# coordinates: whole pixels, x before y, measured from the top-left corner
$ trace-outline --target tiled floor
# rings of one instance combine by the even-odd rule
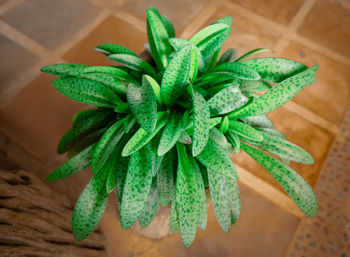
[[[144,9],[151,5],[155,5],[174,21],[178,36],[189,37],[200,28],[223,16],[233,16],[233,31],[224,49],[232,47],[239,49],[239,55],[254,48],[265,47],[275,51],[272,55],[294,59],[310,66],[320,63],[316,83],[306,88],[288,104],[270,114],[276,125],[292,141],[308,150],[315,157],[315,164],[310,166],[291,164],[311,185],[315,184],[350,101],[350,76],[348,71],[350,64],[350,6],[347,0],[292,0],[287,2],[280,0],[257,1],[251,0],[196,0],[190,1],[154,0],[150,1],[122,0],[60,0],[13,0],[0,2],[0,45],[2,56],[0,63],[0,130],[49,167],[55,166],[63,158],[54,153],[58,140],[70,126],[72,114],[83,106],[60,95],[49,84],[53,78],[39,73],[40,66],[51,63],[70,62],[94,65],[105,65],[112,64],[103,56],[92,49],[97,45],[110,42],[122,44],[137,52],[142,51],[146,38]],[[163,257],[169,247],[173,256],[209,256],[213,250],[221,256],[256,256],[254,251],[261,251],[261,256],[284,256],[288,242],[297,226],[298,219],[290,215],[296,207],[292,204],[276,209],[268,200],[284,199],[284,194],[272,177],[248,157],[242,154],[233,158],[237,164],[253,175],[254,181],[243,181],[246,206],[246,214],[242,213],[242,219],[228,236],[221,233],[211,212],[208,230],[200,233],[194,247],[186,250],[179,246],[179,238],[174,236],[155,242],[139,237],[132,232],[110,231],[112,240],[118,238],[126,246],[120,250],[129,254],[134,244],[127,242],[143,243],[139,246],[140,253],[132,251],[137,256],[147,253]],[[288,221],[276,220],[283,236],[279,237],[275,226],[268,227],[269,216],[276,218],[283,217]],[[272,185],[280,191],[272,195],[267,194],[264,185]],[[273,244],[280,246],[273,255],[270,251],[273,240],[283,240]],[[253,208],[261,202],[261,215],[254,216]],[[113,218],[105,219],[104,225],[118,226]],[[244,240],[249,240],[256,246],[244,250]],[[115,249],[111,241],[109,252]],[[221,243],[212,241],[216,238],[220,238]],[[151,251],[141,252],[149,246]]]

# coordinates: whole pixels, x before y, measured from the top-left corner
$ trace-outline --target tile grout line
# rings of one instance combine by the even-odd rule
[[[283,193],[278,189],[268,183],[260,178],[251,173],[251,172],[236,164],[237,172],[238,170],[239,179],[238,181],[251,189],[256,192],[263,197],[285,211],[299,218],[303,218],[305,216],[296,206],[293,200],[288,196]]]
[[[196,31],[200,29],[200,28],[215,12],[219,7],[220,5],[217,4],[217,1],[213,0],[201,10],[199,14],[198,14],[191,20],[189,24],[180,35],[181,38],[190,38]]]
[[[136,17],[128,12],[124,11],[118,11],[114,13],[113,12],[114,17],[118,18],[122,20],[135,28],[140,31],[145,31],[146,27],[146,22]]]
[[[53,51],[54,55],[61,56],[63,55],[87,36],[110,15],[110,12],[106,11],[107,10],[102,10],[102,12],[98,15],[97,15],[93,21],[88,23],[87,25],[82,28],[79,29],[75,35],[65,42],[63,44]]]
[[[9,1],[1,5],[0,6],[0,16],[14,8],[21,3],[25,1],[23,0],[12,0],[10,1]]]

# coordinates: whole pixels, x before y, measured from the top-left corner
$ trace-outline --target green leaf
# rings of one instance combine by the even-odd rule
[[[206,145],[209,137],[210,121],[210,115],[209,106],[203,97],[197,92],[193,91],[193,114],[194,118],[193,123],[193,135],[192,156],[196,156],[202,152]]]
[[[73,213],[72,222],[72,229],[74,237],[77,241],[81,241],[85,239],[95,228],[100,220],[102,216],[107,203],[108,197],[105,186],[108,172],[108,169],[102,169],[100,172],[93,176],[89,183],[85,187],[80,195],[78,200],[75,205]]]
[[[137,54],[125,47],[117,44],[107,43],[108,44],[103,44],[96,47],[95,50],[102,53],[106,55],[117,54],[126,54],[135,56],[139,56]]]
[[[240,215],[241,209],[241,205],[240,194],[238,186],[236,181],[231,179],[227,178],[228,187],[229,191],[228,195],[230,199],[231,215],[231,223],[232,225],[235,224],[238,219]]]
[[[223,64],[221,63],[231,62],[235,60],[237,54],[237,50],[233,49],[234,48],[230,48],[224,52],[218,61],[217,64],[218,65]]]
[[[269,118],[265,115],[257,115],[259,116],[242,117],[241,120],[245,123],[255,128],[274,128],[273,124]]]
[[[316,65],[311,68],[297,74],[281,82],[251,103],[240,109],[231,113],[229,116],[230,119],[243,117],[252,116],[262,115],[274,110],[283,105],[289,101],[306,86],[312,84],[315,79],[314,75],[319,65]]]
[[[128,156],[132,154],[137,151],[145,145],[157,134],[160,129],[166,125],[168,119],[164,112],[159,112],[157,116],[157,124],[155,129],[154,129],[152,133],[150,133],[146,132],[143,128],[140,128],[131,138],[125,146],[122,153],[122,156]]]
[[[140,86],[133,84],[129,84],[127,92],[127,100],[129,104],[132,113],[135,117],[137,121],[144,130],[150,133],[154,130],[157,120],[157,104],[155,95],[152,87],[145,77],[143,77],[142,86]]]
[[[169,121],[165,127],[162,133],[162,134],[158,148],[158,155],[161,156],[167,153],[176,143],[181,135],[182,131],[181,126],[181,120],[179,116],[180,115],[172,115]]]
[[[263,142],[247,142],[253,145],[265,150],[282,158],[300,163],[307,164],[313,164],[314,161],[311,155],[300,147],[279,136],[272,135],[263,131],[260,131],[264,138]]]
[[[108,110],[105,110],[91,115],[87,118],[82,121],[77,123],[70,129],[69,129],[61,139],[57,147],[57,153],[62,154],[73,148],[80,140],[89,134],[105,126],[109,121],[113,114],[114,113]]]
[[[116,183],[117,201],[117,205],[120,212],[123,190],[124,186],[127,172],[128,168],[129,161],[130,157],[120,157],[118,163],[117,161],[116,174]]]
[[[200,162],[209,169],[210,169],[219,173],[225,176],[238,179],[238,175],[236,171],[235,167],[232,161],[229,156],[213,139],[209,138],[208,142],[204,150],[196,157],[199,162]]]
[[[262,135],[259,131],[248,125],[242,122],[236,121],[231,120],[230,122],[229,129],[235,133],[243,138],[245,138],[254,141],[261,141],[263,140],[263,136]]]
[[[257,48],[259,49],[254,49],[246,53],[240,57],[235,60],[235,62],[240,62],[245,59],[256,54],[264,52],[272,52],[272,50],[264,48]]]
[[[80,73],[85,69],[89,67],[88,65],[77,64],[61,63],[62,64],[58,64],[48,65],[42,68],[41,67],[41,72],[47,73],[61,78],[69,76],[79,76]]]
[[[144,208],[141,213],[139,218],[139,222],[142,228],[143,227],[147,227],[151,222],[156,215],[158,210],[159,204],[159,197],[157,185],[157,181],[156,177],[154,177],[152,183],[150,192],[147,198],[146,203],[144,206]]]
[[[227,152],[230,153],[236,153],[236,151],[232,146],[227,140],[224,134],[215,127],[212,127],[210,131],[210,138],[214,140],[219,146]]]
[[[211,115],[214,116],[228,113],[241,107],[248,102],[248,98],[243,95],[237,85],[232,85],[220,91],[211,98],[208,101],[209,106]]]
[[[123,122],[123,126],[124,130],[125,133],[129,133],[130,131],[133,127],[136,121],[134,117],[130,114],[126,116]]]
[[[229,232],[231,225],[231,208],[230,199],[228,194],[229,192],[228,183],[226,183],[229,178],[211,169],[208,169],[208,177],[211,197],[213,204],[215,214],[219,224],[225,232]],[[233,180],[232,178],[229,179]]]
[[[113,76],[100,73],[88,73],[86,74],[82,74],[81,76],[88,79],[102,83],[105,86],[109,89],[116,94],[123,95],[125,95],[127,90],[127,88],[126,84],[119,79],[114,77]]]
[[[274,57],[267,58],[260,58],[248,60],[243,62],[246,66],[247,65],[259,73],[262,79],[263,79],[279,83],[280,82],[290,77],[295,75],[308,69],[308,67],[298,62],[292,60]]]
[[[217,66],[213,69],[213,72],[228,73],[231,75],[240,79],[249,80],[258,80],[261,78],[259,74],[255,70],[248,66],[242,63],[230,62],[226,62],[228,63],[223,63]]]
[[[133,83],[138,84],[137,80],[136,80],[127,72],[122,69],[122,67],[106,66],[90,66],[92,67],[85,68],[80,74],[81,76],[85,76],[89,74],[91,75],[94,74],[98,74],[102,75],[102,74],[111,76],[115,79],[121,80],[121,81]]]
[[[157,81],[151,77],[147,75],[144,75],[143,78],[145,78],[146,81],[152,88],[158,103],[160,104],[162,103],[160,93],[160,87]]]
[[[220,125],[219,129],[221,133],[226,133],[228,131],[229,125],[229,120],[227,116],[224,116],[224,118],[220,124]]]
[[[188,45],[183,48],[179,51],[178,51],[170,62],[165,71],[162,79],[160,91],[162,102],[166,104],[166,105],[170,105],[174,104],[177,99],[183,92],[186,88],[189,82],[191,68],[192,52],[192,46]]]
[[[164,156],[160,156],[157,154],[158,150],[159,143],[160,141],[160,134],[157,134],[150,142],[151,146],[152,156],[153,173],[152,174],[154,178],[157,174],[163,160]]]
[[[70,176],[86,168],[90,165],[92,153],[93,153],[95,145],[91,145],[70,159],[58,168],[48,175],[46,179],[50,181],[53,181],[62,179]]]
[[[157,65],[160,69],[161,70],[168,65],[168,56],[172,51],[172,47],[169,42],[169,36],[166,28],[163,22],[163,19],[157,9],[156,11],[154,7],[147,9],[147,22],[149,26],[150,30],[150,34],[148,34],[152,36],[152,41],[149,41],[153,43],[154,43],[154,47],[152,43],[151,51],[153,56],[153,51],[157,51],[156,57],[157,55],[161,61],[162,65],[160,66]]]
[[[108,174],[106,184],[106,189],[107,193],[110,193],[115,189],[116,185],[116,170],[110,170],[110,172]]]
[[[101,112],[106,111],[103,109],[90,109],[86,110],[83,110],[78,112],[73,116],[72,121],[73,125],[77,124],[82,121],[85,120],[87,120],[89,117]]]
[[[123,120],[120,120],[107,130],[107,131],[102,137],[97,144],[91,161],[92,170],[96,173],[97,173],[100,168],[101,168],[115,148],[124,135],[124,130],[122,126],[123,124]]]
[[[180,135],[178,139],[178,142],[185,144],[192,144],[192,139],[187,132],[183,130]]]
[[[57,79],[50,84],[57,90],[64,95],[76,101],[101,107],[107,107],[112,108],[121,103],[121,99],[112,91],[101,83],[84,78],[66,77],[67,78]]]
[[[173,199],[171,203],[170,218],[170,225],[169,223],[170,231],[173,233],[179,233],[180,231],[179,219],[177,211],[176,200],[176,194],[175,194]]]
[[[277,181],[295,202],[299,209],[304,212],[307,216],[313,217],[317,214],[318,208],[317,199],[312,189],[308,184],[299,174],[289,167],[283,163],[268,155],[260,151],[245,144],[241,144],[241,148],[253,158],[269,172]]]
[[[134,224],[141,214],[146,202],[151,189],[153,168],[152,165],[152,156],[150,146],[150,144],[147,145],[131,155],[123,191],[121,204],[120,217],[121,225],[123,229],[128,229]]]
[[[162,17],[162,21],[164,26],[165,27],[168,34],[169,38],[175,38],[176,34],[175,36],[175,30],[173,25],[170,19],[165,15],[160,16]]]
[[[156,74],[153,68],[150,64],[139,57],[137,56],[125,54],[113,54],[108,56],[109,59],[120,63],[131,69],[135,70],[136,71],[141,71],[148,74],[152,76],[155,76]]]
[[[159,192],[159,197],[160,197],[159,201],[161,205],[166,206],[170,204],[172,200],[175,187],[174,186],[174,172],[174,164],[175,152],[176,151],[172,150],[165,154],[159,170],[158,169],[157,181],[157,185]]]
[[[238,136],[233,132],[229,130],[228,130],[227,134],[228,132],[227,138],[229,142],[230,142],[234,149],[235,149],[236,153],[239,153],[240,149],[240,140]]]
[[[199,192],[198,193],[200,205],[199,208],[200,215],[199,216],[198,226],[204,231],[206,227],[207,223],[207,215],[208,217],[207,210],[207,200],[205,190],[204,183],[200,168],[199,167],[195,159],[194,158],[190,158],[193,166],[196,177]]]
[[[106,191],[108,194],[112,192],[116,186],[116,180],[117,174],[116,176],[118,165],[119,167],[120,155],[121,151],[120,148],[122,147],[119,147],[115,148],[108,158],[105,163],[102,167],[102,169],[108,169],[108,173],[106,181]]]
[[[227,38],[226,33],[229,29],[228,25],[221,23],[216,24],[210,25],[195,34],[190,40],[190,42],[194,44],[200,50],[202,58],[206,63],[206,60],[210,58],[212,54],[213,53],[220,48]]]
[[[197,180],[194,169],[192,165],[187,156],[186,149],[183,144],[177,144],[178,154],[178,165],[176,183],[176,210],[178,215],[178,219],[180,227],[181,236],[183,243],[185,247],[189,247],[194,240],[196,234],[200,213],[200,199],[198,194],[199,190]]]

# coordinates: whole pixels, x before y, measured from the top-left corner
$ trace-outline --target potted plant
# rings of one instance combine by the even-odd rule
[[[318,209],[317,200],[312,189],[300,175],[288,166],[289,161],[312,164],[313,157],[298,146],[288,141],[282,133],[276,130],[266,114],[278,108],[293,98],[300,90],[314,82],[317,66],[309,68],[298,62],[281,58],[266,58],[246,59],[269,49],[256,49],[236,58],[236,50],[230,48],[219,57],[219,53],[231,30],[232,17],[224,17],[201,30],[188,40],[176,38],[173,24],[154,7],[150,7],[147,12],[148,51],[151,57],[150,63],[123,46],[115,44],[102,44],[95,49],[123,66],[90,66],[78,64],[56,64],[43,67],[42,71],[60,77],[51,83],[60,93],[76,101],[89,104],[91,108],[80,111],[73,118],[73,127],[62,137],[57,149],[59,155],[68,152],[69,160],[50,174],[47,180],[58,180],[74,174],[91,165],[94,175],[82,192],[75,206],[72,222],[74,236],[79,241],[85,239],[95,228],[104,212],[109,194],[115,190],[117,194],[121,226],[127,230],[138,220],[143,227],[148,226],[156,214],[159,206],[171,205],[170,225],[171,231],[181,233],[183,243],[187,248],[194,241],[198,225],[204,231],[207,221],[207,204],[206,189],[209,189],[217,220],[224,231],[228,231],[240,216],[240,198],[237,183],[238,175],[229,154],[236,154],[243,150],[259,163],[276,179],[304,213],[309,216],[315,216]]]

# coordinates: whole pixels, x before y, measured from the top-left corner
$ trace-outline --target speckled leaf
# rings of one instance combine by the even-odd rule
[[[210,137],[204,150],[196,158],[204,165],[208,168],[225,176],[238,179],[238,175],[237,173],[234,165],[228,154],[213,140]]]
[[[90,66],[92,67],[85,68],[80,74],[81,76],[88,75],[94,75],[98,74],[102,75],[109,75],[109,77],[113,77],[116,81],[121,80],[121,81],[133,83],[138,84],[138,82],[127,72],[121,69],[121,67],[107,66]],[[99,81],[102,82],[104,81]]]
[[[173,25],[171,21],[166,15],[162,15],[161,18],[162,16],[162,20],[164,27],[165,27],[168,34],[169,38],[175,38],[175,30]]]
[[[125,54],[113,54],[108,56],[108,59],[118,62],[124,65],[129,68],[130,68],[136,71],[141,71],[152,76],[155,76],[156,74],[153,68],[150,64],[139,57],[137,56]]]
[[[117,206],[120,212],[123,190],[124,186],[129,163],[130,157],[120,157],[116,167],[116,182],[117,202]]]
[[[159,171],[158,169],[157,181],[157,185],[159,192],[159,197],[160,197],[159,201],[161,205],[166,206],[170,204],[172,200],[174,191],[174,176],[173,178],[175,152],[176,151],[172,150],[167,153],[166,153],[162,162]]]
[[[150,141],[151,147],[152,157],[152,161],[153,171],[152,176],[154,177],[157,175],[158,171],[159,170],[164,157],[164,155],[160,156],[158,154],[158,148],[160,140],[161,135],[159,134],[158,134]]]
[[[249,57],[259,53],[266,52],[271,52],[272,50],[264,48],[257,48],[259,49],[254,49],[244,54],[235,60],[235,62],[240,62]]]
[[[160,104],[162,103],[160,93],[160,87],[157,81],[153,78],[147,75],[142,76],[144,77],[147,82],[152,88],[158,103]]]
[[[88,79],[102,83],[102,84],[116,94],[121,95],[125,95],[127,90],[127,88],[126,84],[119,79],[118,78],[114,78],[113,76],[100,73],[89,73],[81,75],[81,76]]]
[[[160,111],[157,115],[157,123],[156,128],[152,131],[154,132],[150,133],[146,132],[143,128],[139,128],[139,129],[131,138],[125,146],[122,153],[122,156],[128,156],[137,151],[149,142],[158,132],[158,131],[166,125],[168,119],[165,113],[161,112]]]
[[[242,63],[228,62],[227,63],[223,63],[219,65],[214,68],[213,72],[222,72],[231,74],[231,75],[240,79],[251,80],[259,80],[260,76],[255,70],[248,66]]]
[[[41,67],[41,72],[47,73],[61,78],[69,76],[78,76],[82,70],[83,71],[86,68],[91,67],[87,65],[78,64],[60,63],[62,64],[58,64],[48,65],[42,68]]]
[[[110,43],[106,43],[108,44],[103,44],[96,47],[95,50],[102,53],[106,55],[115,54],[125,54],[137,56],[134,52],[123,46],[116,44]]]
[[[125,133],[123,127],[122,128],[123,122],[123,120],[121,120],[117,122],[112,126],[106,132],[101,138],[97,144],[92,157],[91,164],[92,170],[93,170],[95,174],[101,168],[115,148],[116,146],[122,138]]]
[[[207,208],[207,201],[204,184],[203,178],[199,166],[194,158],[191,158],[191,162],[194,168],[194,173],[195,171],[196,178],[198,185],[198,191],[199,189],[198,195],[200,204],[199,211],[200,213],[198,222],[198,226],[203,230],[205,230],[207,223],[207,215],[208,217]]]
[[[234,149],[235,149],[236,153],[239,153],[240,149],[240,140],[238,136],[232,131],[228,130],[227,134],[228,132],[227,138],[229,142],[230,142]]]
[[[46,180],[52,181],[59,180],[70,176],[86,168],[90,165],[92,153],[93,153],[95,145],[91,145],[77,154],[47,176]]]
[[[229,118],[236,118],[251,116],[262,115],[276,109],[291,100],[300,90],[309,85],[313,83],[315,79],[314,75],[319,65],[316,65],[311,68],[297,74],[281,82],[261,96],[253,101],[252,103],[230,114]]]
[[[121,103],[121,99],[112,91],[101,83],[84,78],[66,77],[67,78],[57,79],[50,84],[58,91],[64,95],[76,101],[101,107],[108,107],[112,108]]]
[[[144,130],[150,133],[154,130],[157,120],[157,104],[155,95],[152,87],[145,77],[143,77],[142,86],[140,86],[133,84],[129,84],[127,92],[127,100],[129,104],[130,109],[137,121]]]
[[[128,229],[134,224],[141,214],[146,202],[151,189],[152,181],[152,174],[153,170],[152,164],[150,144],[147,145],[131,155],[127,173],[123,191],[122,198],[120,214],[121,225],[124,229]]]
[[[185,146],[182,144],[177,144],[178,154],[178,165],[176,183],[176,209],[178,216],[182,241],[185,247],[189,247],[195,239],[196,232],[200,214],[200,206],[199,189],[194,169],[187,155]]]
[[[259,116],[242,117],[241,120],[245,123],[255,128],[274,128],[273,124],[269,118],[265,115],[257,115]]]
[[[231,211],[229,191],[228,184],[226,183],[227,177],[211,169],[208,169],[208,177],[211,197],[213,204],[215,214],[218,221],[221,227],[225,232],[229,232],[231,225]]]
[[[218,145],[228,153],[236,153],[236,151],[232,146],[227,140],[224,134],[215,127],[214,127],[210,129],[210,138],[214,140]]]
[[[120,160],[121,147],[120,146],[116,148],[115,148],[106,161],[102,168],[103,169],[108,169],[108,173],[106,181],[106,191],[108,194],[112,192],[115,189],[116,185],[116,176],[117,170]]]
[[[192,144],[192,139],[189,134],[185,131],[183,130],[180,135],[178,139],[178,142],[185,144]]]
[[[78,200],[75,205],[73,213],[72,222],[72,229],[74,237],[78,241],[82,241],[94,230],[102,216],[107,203],[108,198],[108,194],[105,187],[107,176],[109,169],[102,169],[100,172],[93,176],[89,183],[85,187],[80,195]]]
[[[190,73],[191,69],[192,49],[192,45],[184,46],[180,51],[178,51],[170,62],[165,71],[162,79],[160,91],[162,102],[166,104],[166,105],[170,105],[174,104],[177,99],[183,92],[187,86],[189,81]]]
[[[75,123],[73,127],[67,131],[60,141],[57,147],[57,153],[62,154],[71,149],[77,144],[78,144],[80,140],[89,134],[101,128],[107,124],[114,113],[108,110],[105,110],[100,112],[96,112],[80,122]]]
[[[130,114],[128,115],[127,115],[125,119],[123,121],[123,125],[124,131],[125,133],[129,133],[130,131],[133,127],[136,122],[136,119]]]
[[[169,42],[169,36],[166,27],[164,26],[163,19],[157,9],[156,11],[154,7],[150,7],[152,8],[147,9],[147,20],[150,30],[150,34],[152,37],[152,44],[154,41],[154,47],[151,47],[152,54],[153,56],[153,51],[156,50],[162,64],[160,67],[161,70],[168,65],[168,56],[172,51],[172,47]]]
[[[157,213],[159,205],[159,195],[157,185],[157,180],[155,176],[152,181],[151,189],[146,201],[146,203],[139,217],[139,222],[142,228],[143,227],[147,227],[151,222]]]
[[[229,129],[239,136],[253,141],[257,141],[259,142],[263,140],[263,136],[262,135],[259,131],[248,125],[242,122],[232,120],[230,123]]]
[[[231,62],[235,60],[237,54],[237,50],[233,49],[234,48],[230,48],[224,52],[218,61],[217,64],[218,65],[223,64],[221,63]]]
[[[193,124],[193,135],[192,156],[196,156],[202,152],[206,145],[209,137],[210,121],[210,114],[209,107],[207,103],[203,97],[197,92],[193,90],[193,117],[194,115]]]
[[[248,60],[243,62],[244,64],[249,66],[255,70],[260,74],[261,78],[267,80],[279,83],[280,82],[296,74],[308,69],[306,66],[298,62],[292,60],[274,57],[269,57],[265,58],[260,58]]]
[[[115,189],[116,185],[116,169],[112,169],[114,170],[110,170],[110,172],[108,174],[106,184],[106,189],[107,193],[110,193]]]
[[[72,121],[73,125],[74,125],[84,120],[87,120],[89,117],[101,112],[106,111],[103,109],[86,109],[88,110],[83,110],[76,113],[74,115],[72,119]]]
[[[226,33],[229,29],[229,25],[221,23],[217,23],[217,24],[210,25],[198,32],[190,39],[190,42],[194,44],[200,51],[202,57],[205,62],[206,62],[206,60],[210,58],[212,54],[213,53],[220,48],[225,41],[226,39]]]
[[[208,101],[209,106],[211,115],[214,116],[223,114],[231,112],[236,109],[242,107],[248,100],[248,98],[243,95],[240,90],[238,86],[234,85],[232,85],[220,91],[211,98]]]
[[[180,231],[179,219],[177,211],[176,200],[176,194],[175,194],[173,199],[171,203],[170,218],[170,225],[169,223],[170,231],[173,233],[179,233]],[[175,189],[174,190],[175,192]]]
[[[228,194],[230,198],[231,216],[231,223],[232,225],[235,224],[238,219],[240,215],[241,209],[241,205],[240,194],[237,182],[235,180],[226,178],[226,180],[228,184],[229,194]]]
[[[248,143],[258,147],[278,156],[282,158],[300,163],[307,164],[313,164],[314,161],[311,155],[300,147],[279,136],[275,136],[270,134],[263,131],[260,131],[264,138],[264,140],[260,142],[253,142],[249,141]]]
[[[241,144],[241,148],[257,161],[261,165],[270,173],[290,196],[295,202],[302,212],[303,211],[307,216],[313,217],[317,214],[318,206],[317,199],[312,189],[308,184],[299,174],[289,167],[283,163],[268,155],[256,149],[244,144]]]
[[[158,155],[161,156],[167,153],[171,148],[175,146],[176,143],[181,135],[182,131],[181,126],[181,120],[179,115],[172,115],[169,121],[165,127],[162,133],[162,134],[158,148]]]

